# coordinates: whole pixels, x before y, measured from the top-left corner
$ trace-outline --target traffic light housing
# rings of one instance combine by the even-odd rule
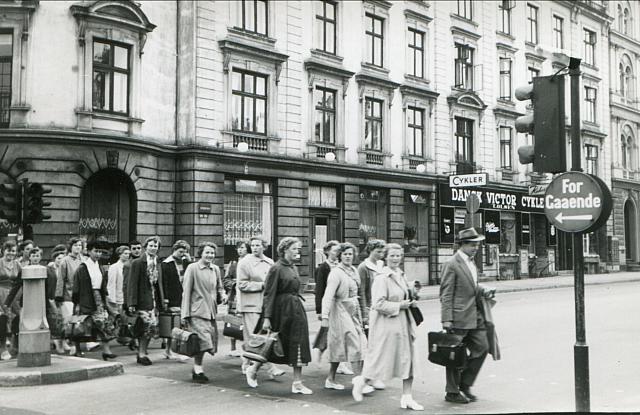
[[[517,118],[515,123],[516,131],[534,135],[534,146],[523,146],[518,149],[520,164],[528,164],[533,163],[533,171],[540,173],[558,173],[566,171],[566,153],[565,112],[565,81],[563,75],[533,77],[533,83],[525,87],[517,88],[515,92],[516,98],[522,101],[531,99],[534,112]]]
[[[43,196],[46,194],[51,193],[52,189],[39,183],[30,183],[26,180],[23,185],[24,186],[23,197],[23,218],[24,224],[37,224],[52,217],[44,212],[44,208],[51,206],[51,202],[43,200]]]
[[[21,183],[11,182],[9,183],[4,183],[0,184],[0,217],[10,223],[19,225],[21,223],[22,205],[21,195],[22,193]]]

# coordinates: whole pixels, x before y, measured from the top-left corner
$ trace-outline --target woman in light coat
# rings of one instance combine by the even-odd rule
[[[329,376],[325,382],[325,388],[330,389],[343,390],[344,386],[335,381],[336,372],[340,362],[351,362],[352,366],[356,371],[360,372],[362,360],[362,353],[366,346],[366,337],[364,333],[361,314],[358,299],[358,291],[360,279],[356,269],[352,264],[354,259],[357,255],[355,246],[350,243],[340,243],[337,252],[337,257],[340,262],[329,274],[326,287],[322,301],[322,327],[328,327],[327,340],[327,355],[330,366]]]
[[[226,295],[222,282],[220,269],[213,262],[217,248],[216,244],[212,242],[202,242],[198,249],[199,261],[188,265],[184,274],[181,315],[184,324],[189,327],[191,331],[197,334],[200,342],[200,351],[194,357],[194,366],[192,374],[192,380],[197,383],[208,383],[208,377],[204,374],[202,364],[205,352],[214,355],[217,350],[218,335],[216,323],[217,305],[217,298],[220,297],[221,303],[226,301]]]
[[[403,249],[399,244],[391,243],[385,246],[385,256],[387,264],[379,275],[375,277],[372,287],[372,305],[370,314],[369,343],[364,362],[362,375],[354,378],[353,396],[356,401],[362,401],[362,391],[367,380],[376,379],[388,380],[394,378],[401,378],[403,382],[403,392],[400,403],[401,408],[421,411],[425,408],[413,400],[411,391],[415,367],[415,350],[414,345],[416,334],[416,327],[415,322],[409,310],[417,298],[416,294],[409,285],[400,267],[403,257]]]

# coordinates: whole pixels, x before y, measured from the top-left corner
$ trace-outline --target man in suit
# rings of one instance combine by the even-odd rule
[[[137,363],[147,366],[152,364],[147,350],[150,339],[157,330],[157,313],[162,307],[164,298],[163,291],[161,264],[157,256],[161,238],[157,236],[147,237],[144,243],[145,252],[138,258],[132,261],[129,276],[127,302],[130,313],[137,313],[142,320],[144,329],[139,341],[139,345],[137,357]]]
[[[478,273],[473,259],[480,247],[485,237],[478,234],[474,228],[468,228],[460,231],[457,236],[458,250],[443,266],[440,290],[441,312],[441,318],[443,329],[460,337],[469,351],[469,357],[463,368],[446,367],[446,390],[445,401],[463,404],[476,401],[477,397],[470,390],[481,368],[488,351],[488,343],[481,303],[482,296],[492,298],[496,292],[478,284]]]

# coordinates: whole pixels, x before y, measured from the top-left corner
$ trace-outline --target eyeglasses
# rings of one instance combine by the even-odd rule
[[[140,250],[143,248],[139,247],[131,247],[130,250]]]

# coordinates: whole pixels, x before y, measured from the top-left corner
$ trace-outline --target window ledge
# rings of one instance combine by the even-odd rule
[[[421,84],[425,86],[429,86],[431,81],[423,77],[419,77],[414,75],[409,74],[405,74],[404,76],[406,80],[414,83]]]
[[[528,47],[532,48],[536,48],[538,45],[539,44],[529,41],[525,41],[525,45]]]
[[[511,107],[515,107],[516,105],[514,101],[510,99],[498,98],[497,101],[498,104],[507,106]]]
[[[314,49],[311,49],[311,54],[314,56],[331,61],[338,64],[342,64],[344,58],[341,56],[324,51],[320,49]]]
[[[118,121],[130,123],[141,123],[145,122],[145,120],[138,118],[128,116],[130,115],[119,114],[115,114],[104,112],[94,111],[80,110],[76,110],[76,114],[81,115],[91,116],[92,118],[109,120],[114,121]]]
[[[452,18],[455,20],[469,24],[477,28],[479,25],[478,23],[473,20],[459,15],[455,13],[451,13],[450,16]]]
[[[371,71],[377,73],[381,75],[388,76],[390,72],[390,70],[370,63],[365,62],[361,62],[361,65],[363,69]]]
[[[596,71],[599,71],[599,68],[594,64],[587,63],[583,61],[582,63],[581,63],[583,67]]]
[[[497,30],[496,33],[498,35],[509,40],[514,41],[515,41],[515,37],[512,35],[508,33],[507,33]]]
[[[227,27],[227,31],[231,34],[237,35],[242,37],[263,43],[272,46],[274,46],[276,42],[276,39],[269,37],[270,36],[247,31],[241,28],[235,27]]]

